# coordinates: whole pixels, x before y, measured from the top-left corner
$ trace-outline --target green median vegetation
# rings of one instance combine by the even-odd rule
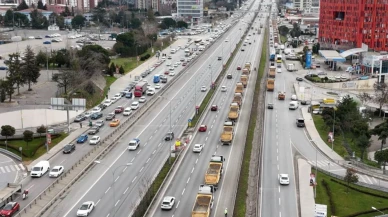
[[[242,165],[241,166],[240,175],[235,203],[233,216],[240,217],[244,217],[246,212],[246,202],[248,188],[249,170],[250,161],[251,159],[252,145],[255,132],[256,122],[256,118],[259,111],[258,104],[258,100],[260,92],[260,82],[263,77],[265,73],[265,69],[267,61],[267,46],[266,46],[268,39],[267,31],[265,31],[264,43],[263,44],[260,61],[258,74],[255,87],[251,112],[248,130],[246,139],[245,148]]]

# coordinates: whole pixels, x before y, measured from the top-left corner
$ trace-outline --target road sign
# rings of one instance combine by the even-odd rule
[[[51,134],[47,133],[46,135],[47,143],[50,144],[51,144]]]

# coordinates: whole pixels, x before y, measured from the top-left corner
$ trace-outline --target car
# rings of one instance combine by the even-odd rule
[[[112,105],[113,102],[109,99],[108,99],[106,100],[105,100],[103,104],[107,107],[110,107],[108,106]]]
[[[241,66],[237,66],[237,70],[241,70]]]
[[[181,64],[183,65],[181,66],[187,66],[187,63],[185,62]]]
[[[139,102],[142,103],[146,102],[146,97],[143,96],[139,98]]]
[[[174,71],[174,67],[170,67],[169,69],[170,73],[173,71]]]
[[[171,76],[175,76],[175,72],[172,71],[168,74]]]
[[[229,42],[229,40],[227,39],[225,39],[225,42]]]
[[[104,110],[107,106],[103,104],[99,104],[98,107],[102,110]]]
[[[51,41],[44,41],[43,44],[51,44]]]
[[[181,62],[178,61],[174,64],[181,65]]]
[[[177,66],[178,68],[178,64],[176,63],[172,66],[176,68]]]
[[[90,128],[88,132],[89,135],[94,135],[98,133],[99,131],[99,127],[98,126],[94,126]]]
[[[301,103],[301,105],[308,105],[312,103],[308,100],[302,100]]]
[[[282,185],[289,185],[290,181],[289,180],[289,175],[287,174],[279,174],[279,183]]]
[[[207,130],[207,125],[200,125],[199,129],[197,130],[200,132],[206,132]]]
[[[109,113],[106,117],[105,120],[109,121],[107,120],[113,120],[115,117],[115,113],[111,112],[113,113]]]
[[[118,106],[115,110],[115,114],[118,114],[123,112],[124,111],[124,107],[122,106]]]
[[[94,113],[89,117],[93,120],[95,120],[100,118],[104,115],[100,112],[96,112],[98,113]]]
[[[91,112],[93,113],[97,113],[102,111],[101,107],[96,107],[94,108],[93,108]]]
[[[144,78],[147,76],[147,73],[143,72],[142,74],[141,72],[141,77]]]
[[[89,144],[94,145],[98,144],[100,141],[101,140],[99,136],[94,136],[90,139]]]
[[[17,212],[20,210],[20,206],[19,203],[15,202],[10,202],[6,204],[0,211],[0,216],[5,217],[11,217]]]
[[[245,50],[242,46],[241,51],[245,51]]]
[[[303,78],[299,77],[296,77],[296,80],[299,81],[303,81]]]
[[[155,89],[151,88],[149,88],[148,90],[147,88],[146,94],[149,96],[151,96],[155,94]]]
[[[89,215],[93,210],[95,205],[93,201],[87,201],[82,204],[80,208],[79,207],[77,211],[77,215],[78,217],[81,216],[89,216]]]
[[[120,93],[116,93],[113,97],[115,100],[116,101],[122,97],[122,94]]]
[[[161,85],[160,84],[156,84],[155,87],[155,89],[160,89],[161,87]]]
[[[203,148],[203,144],[195,144],[193,148],[193,152],[196,153],[200,153],[201,152]]]
[[[52,39],[51,42],[62,42],[62,39],[58,38],[56,39]]]
[[[74,122],[79,122],[83,121],[87,119],[85,116],[86,115],[81,114],[79,115],[77,115],[74,120]]]
[[[201,92],[206,92],[207,90],[206,86],[202,86],[201,88]]]
[[[170,56],[168,56],[168,59],[172,59],[172,57]]]
[[[268,103],[267,108],[269,109],[273,109],[274,107],[273,103]]]
[[[130,141],[128,146],[128,150],[136,150],[140,145],[140,139],[136,138],[135,138],[131,140]]]
[[[164,75],[169,75],[170,71],[166,71],[165,70]]]
[[[8,67],[4,66],[0,66],[0,70],[8,70]]]
[[[291,100],[295,100],[296,101],[297,100],[297,96],[296,95],[292,95],[291,98]]]
[[[78,138],[76,142],[79,143],[83,143],[87,141],[88,139],[88,135],[84,134],[81,134]]]
[[[120,120],[118,119],[113,119],[110,123],[110,127],[116,127],[120,124]]]
[[[95,122],[95,125],[99,127],[100,129],[103,125],[104,127],[104,120],[99,120]]]
[[[92,112],[88,112],[90,111],[86,112],[85,111],[84,115],[87,119],[88,118],[92,115]]]
[[[172,132],[168,132],[165,136],[164,140],[166,141],[170,141],[174,139],[174,133]]]
[[[218,106],[216,105],[212,105],[211,107],[211,111],[217,111],[218,110]]]
[[[131,107],[132,110],[137,110],[139,107],[139,102],[135,101],[136,102],[132,102]]]
[[[225,86],[221,86],[221,92],[226,92],[227,91],[227,87]]]
[[[66,154],[68,154],[74,151],[75,151],[76,147],[75,145],[70,143],[70,144],[65,145],[63,149],[63,153]],[[88,139],[84,140],[87,141],[87,140]],[[78,141],[77,142],[78,144]]]
[[[218,60],[222,60],[222,57],[220,56],[219,55]]]
[[[35,39],[42,39],[44,37],[40,36],[36,36]]]
[[[161,209],[164,210],[171,210],[173,207],[175,203],[175,197],[167,196],[166,195],[163,199],[161,206]]]
[[[327,72],[322,71],[318,71],[317,75],[327,75]]]
[[[245,42],[243,45],[243,46],[247,46]],[[242,49],[243,49],[243,48],[242,47]]]
[[[62,166],[54,166],[50,172],[49,173],[49,177],[54,177],[56,178],[61,175],[64,171],[64,167]]]

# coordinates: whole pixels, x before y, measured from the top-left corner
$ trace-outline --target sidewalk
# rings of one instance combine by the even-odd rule
[[[303,217],[310,217],[314,216],[314,212],[315,202],[314,196],[313,187],[311,187],[309,182],[311,170],[311,166],[306,160],[302,159],[298,159],[298,174],[299,194],[300,216]]]

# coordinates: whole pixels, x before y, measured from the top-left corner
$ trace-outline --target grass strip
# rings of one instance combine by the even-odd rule
[[[267,31],[265,31],[264,43],[263,44],[260,61],[258,74],[254,91],[253,101],[250,118],[245,145],[245,148],[242,165],[241,166],[240,175],[237,192],[234,208],[233,216],[238,217],[244,217],[246,212],[246,205],[247,201],[246,200],[247,196],[249,173],[249,168],[253,143],[253,140],[255,132],[256,123],[257,115],[259,111],[258,106],[258,100],[260,92],[260,81],[265,74],[265,70],[267,59],[267,48],[266,43],[268,39]]]
[[[175,158],[171,158],[170,160],[168,159],[165,163],[158,175],[148,189],[148,191],[146,186],[144,186],[144,189],[139,189],[139,193],[141,191],[147,191],[139,204],[136,208],[132,216],[135,217],[143,217],[155,196],[169,172],[175,160]],[[143,184],[148,184],[146,180],[144,180]]]

